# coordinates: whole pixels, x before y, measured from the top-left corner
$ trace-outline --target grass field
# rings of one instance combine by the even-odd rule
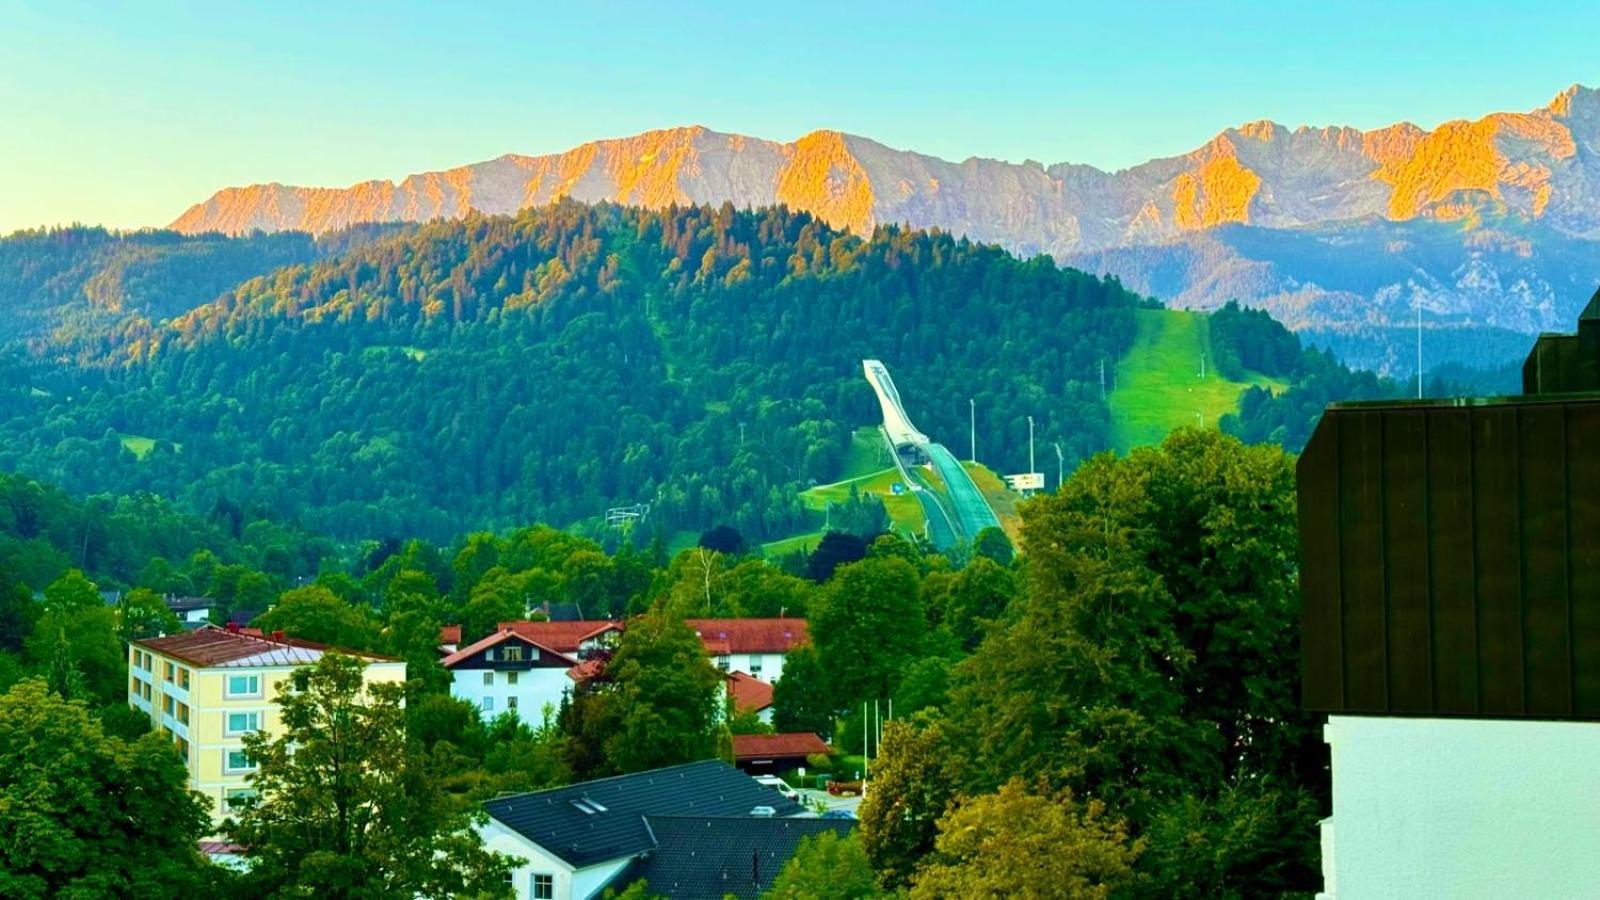
[[[965,461],[962,464],[1001,522],[1001,526],[1015,547],[1021,547],[1021,522],[1017,507],[1018,502],[1022,499],[1020,495],[1008,488],[998,475],[982,464]]]
[[[1252,384],[1282,389],[1282,384],[1260,376],[1240,383],[1222,378],[1210,367],[1209,320],[1205,315],[1188,311],[1141,309],[1136,311],[1138,330],[1134,346],[1116,369],[1115,387],[1108,399],[1113,419],[1113,447],[1121,453],[1134,447],[1158,444],[1170,430],[1187,424],[1214,427],[1221,416],[1236,410],[1239,393]],[[1206,378],[1200,377],[1202,351],[1207,359]]]
[[[151,452],[158,439],[145,436],[128,434],[121,434],[120,438],[122,446],[134,455],[137,459],[142,461]],[[174,444],[174,449],[181,452],[182,444]]]
[[[890,468],[827,485],[820,485],[801,492],[800,497],[807,508],[821,512],[831,503],[839,504],[847,500],[852,486],[861,494],[874,494],[881,498],[892,524],[897,530],[921,532],[923,525],[923,516],[920,504],[909,492],[893,495],[892,485],[900,480],[898,470]]]
[[[889,451],[881,430],[874,426],[858,428],[853,434],[851,445],[847,452],[839,478],[844,481],[879,472],[893,466],[893,461],[889,456]]]

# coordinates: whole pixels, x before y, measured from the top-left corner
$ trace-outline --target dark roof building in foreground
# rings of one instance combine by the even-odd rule
[[[854,827],[854,821],[816,818],[741,818],[649,816],[646,821],[657,843],[653,849],[636,859],[614,882],[619,889],[643,878],[649,894],[675,900],[724,897],[755,898],[765,892],[805,838],[828,832],[844,836]]]
[[[1332,750],[1333,814],[1323,822],[1324,898],[1379,896],[1592,896],[1600,878],[1600,822],[1593,805],[1600,792],[1600,716],[1600,392],[1600,299],[1597,294],[1573,336],[1542,336],[1524,368],[1526,394],[1519,397],[1341,404],[1328,407],[1298,462],[1303,701],[1308,710],[1330,714],[1325,737]]]
[[[658,850],[660,843],[650,824],[658,818],[727,820],[736,823],[761,822],[756,827],[806,813],[800,805],[719,760],[709,760],[489,800],[484,805],[490,819],[481,829],[488,848],[523,859],[513,878],[516,897],[581,898],[598,895],[609,884],[620,888],[619,877],[640,857]]]

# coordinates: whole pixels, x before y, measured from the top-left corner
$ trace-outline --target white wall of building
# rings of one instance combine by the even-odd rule
[[[552,715],[560,707],[563,691],[569,691],[573,684],[565,668],[545,667],[513,671],[498,671],[490,669],[453,669],[452,695],[474,704],[484,719],[490,719],[512,708],[510,700],[516,698],[515,708],[521,720],[535,727],[542,723],[546,704],[550,706]],[[492,700],[492,707],[485,709],[484,698]],[[514,673],[517,683],[511,685],[510,678]],[[493,683],[485,684],[486,675]]]
[[[785,657],[782,653],[748,654],[733,654],[715,655],[711,657],[713,664],[724,671],[741,671],[768,683],[775,683],[781,676]]]
[[[529,900],[531,894],[532,876],[536,873],[553,875],[554,900],[572,900],[574,868],[516,832],[506,827],[491,817],[477,828],[487,850],[506,854],[518,861],[512,875],[513,895],[517,900]]]
[[[1324,897],[1333,900],[1377,898],[1592,898],[1600,896],[1600,723],[1332,716],[1324,733],[1332,751],[1333,815],[1322,823]]]

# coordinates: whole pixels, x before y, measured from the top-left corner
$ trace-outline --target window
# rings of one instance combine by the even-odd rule
[[[518,672],[513,671],[507,673],[507,684],[513,686],[518,685]]]
[[[173,682],[175,669],[174,665],[170,662],[166,662],[164,665],[163,677],[165,681],[170,683]]]
[[[224,773],[233,774],[252,771],[255,767],[243,749],[225,749],[224,754]]]
[[[147,703],[152,701],[152,686],[147,682],[140,684],[141,695]]]
[[[170,695],[163,695],[163,701],[162,708],[164,713],[170,716],[175,714],[175,699]]]
[[[228,712],[226,718],[226,733],[230,736],[235,736],[258,730],[260,713],[252,711],[253,712]]]
[[[189,725],[189,719],[190,709],[188,705],[179,701],[177,704],[177,718],[179,722],[185,725]]]
[[[483,672],[483,684],[487,686],[492,686],[494,682],[494,672]]]
[[[716,663],[717,667],[724,672],[729,671],[730,665],[730,660],[726,657],[719,657]]]
[[[763,668],[762,657],[757,655],[750,656],[750,674],[759,677]]]
[[[238,788],[225,790],[223,803],[225,812],[236,812],[242,810],[248,800],[253,799],[257,794],[257,790],[246,788]]]
[[[518,662],[522,661],[523,655],[523,647],[514,645],[505,647],[505,655],[504,657],[506,661]]]
[[[186,765],[188,764],[190,748],[189,742],[185,739],[181,737],[177,737],[175,741],[176,746]]]
[[[494,709],[494,697],[483,697],[481,703],[481,708],[483,712],[492,712]]]
[[[536,874],[531,876],[531,897],[535,900],[554,900],[553,874]]]
[[[507,697],[507,708],[510,710],[514,710],[518,708],[518,699],[515,695]]]
[[[186,691],[190,688],[190,670],[183,668],[178,668],[178,686]]]
[[[228,675],[226,686],[226,696],[230,698],[236,698],[259,697],[261,693],[260,684],[260,675]]]

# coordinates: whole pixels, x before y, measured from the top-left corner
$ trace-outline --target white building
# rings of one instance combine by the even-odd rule
[[[1591,392],[1549,396],[1333,405],[1326,410],[1297,463],[1303,706],[1329,716],[1323,735],[1331,750],[1332,814],[1321,823],[1323,899],[1380,898],[1600,898],[1600,588],[1600,403]],[[1576,364],[1600,350],[1598,332],[1574,346],[1558,345],[1541,376],[1536,357],[1525,372],[1549,381],[1600,370]]]
[[[445,657],[441,663],[452,675],[451,695],[472,703],[486,720],[509,710],[525,723],[537,726],[556,710],[573,683],[567,676],[568,671],[579,663],[577,659],[540,644],[508,628],[486,637]]]
[[[785,618],[753,619],[722,618],[718,619],[688,619],[684,622],[699,636],[714,664],[724,672],[742,672],[770,684],[781,679],[786,654],[808,640],[807,623],[805,619]]]

